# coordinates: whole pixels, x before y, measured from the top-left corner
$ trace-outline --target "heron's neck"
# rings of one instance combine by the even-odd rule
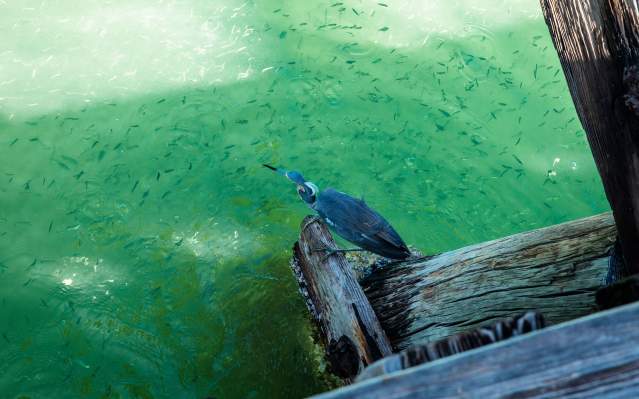
[[[318,201],[317,202],[317,197],[315,197],[315,201],[311,202],[307,202],[307,206],[312,209],[314,210],[318,210],[316,209],[317,205]]]

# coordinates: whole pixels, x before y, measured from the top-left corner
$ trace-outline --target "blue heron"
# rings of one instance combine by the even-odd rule
[[[392,226],[377,212],[369,207],[363,200],[355,198],[334,189],[328,188],[320,193],[319,189],[314,183],[305,180],[299,172],[289,171],[264,164],[262,165],[286,177],[297,185],[297,191],[300,197],[310,208],[314,210],[325,223],[340,236],[361,248],[355,249],[318,249],[326,252],[330,255],[336,252],[358,251],[365,250],[392,259],[405,259],[412,254],[402,239]]]

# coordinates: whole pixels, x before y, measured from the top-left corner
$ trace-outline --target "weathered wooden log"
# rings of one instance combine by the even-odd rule
[[[639,0],[541,0],[542,9],[556,49],[558,53],[577,112],[584,128],[611,207],[613,211],[625,260],[630,273],[639,273],[639,72]]]
[[[522,336],[405,370],[401,372],[372,379],[317,396],[316,399],[361,398],[373,399],[406,398],[567,398],[636,398],[639,391],[639,303],[634,303]]]
[[[614,246],[616,231],[610,212],[600,215],[519,234],[429,257],[391,264],[375,271],[361,282],[365,292],[395,350],[401,350],[410,346],[432,341],[475,329],[491,320],[498,320],[534,309],[543,314],[548,325],[584,316],[597,310],[594,296],[607,274],[610,247]]]
[[[322,248],[336,248],[335,243],[327,228],[321,220],[308,216],[302,222],[300,238],[294,247],[294,255],[291,266],[296,276],[307,305],[319,328],[320,337],[327,352],[327,358],[331,371],[344,379],[349,380],[356,376],[363,367],[382,357],[392,353],[390,344],[375,314],[354,275],[349,264],[340,252],[326,257],[325,252],[313,251]]]
[[[398,353],[379,360],[369,366],[357,377],[356,382],[389,374],[424,363],[437,360],[442,358],[474,349],[542,329],[544,325],[543,317],[538,313],[532,311],[527,313],[500,321],[491,325],[479,328],[468,333],[458,334],[445,339],[411,347]]]

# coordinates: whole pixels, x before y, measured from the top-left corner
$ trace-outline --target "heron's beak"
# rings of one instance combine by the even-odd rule
[[[287,174],[287,171],[281,168],[277,168],[267,164],[263,164],[263,166],[289,179],[290,181],[290,179]]]

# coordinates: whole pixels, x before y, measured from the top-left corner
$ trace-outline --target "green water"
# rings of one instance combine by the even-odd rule
[[[307,313],[287,264],[300,221],[308,211],[296,196],[293,186],[260,166],[263,161],[298,170],[321,187],[330,186],[361,196],[388,218],[407,242],[430,254],[607,210],[600,182],[536,0],[388,1],[305,2],[301,1],[56,1],[0,1],[0,398],[63,398],[235,398],[298,397],[326,390],[311,343]]]

